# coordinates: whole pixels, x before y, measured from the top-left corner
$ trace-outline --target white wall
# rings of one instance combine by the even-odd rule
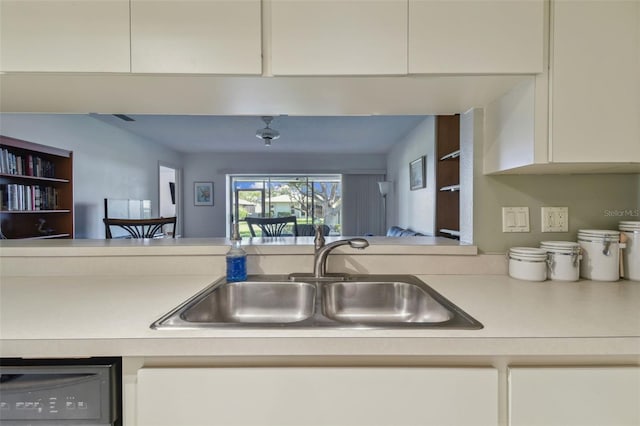
[[[184,182],[184,237],[226,237],[228,213],[226,206],[226,174],[269,174],[280,173],[284,174],[349,173],[353,174],[366,173],[384,173],[386,167],[384,154],[353,155],[313,154],[281,154],[272,152],[263,154],[248,153],[244,154],[224,153],[190,154],[185,155]],[[194,206],[193,185],[195,181],[214,181],[214,206]]]
[[[435,116],[429,116],[401,141],[394,145],[387,158],[387,180],[393,181],[393,188],[388,197],[387,226],[395,225],[405,228],[409,228],[428,235],[434,235],[435,226]],[[426,188],[411,191],[409,181],[409,163],[423,155],[426,155]]]
[[[174,164],[182,164],[181,154],[119,129],[86,115],[18,114],[0,114],[0,133],[7,136],[73,151],[74,200],[75,212],[75,238],[104,238],[104,226],[102,220],[104,216],[103,198],[136,199],[152,199],[152,215],[158,215],[158,161]]]

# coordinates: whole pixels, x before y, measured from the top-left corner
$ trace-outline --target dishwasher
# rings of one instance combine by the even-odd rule
[[[96,357],[73,359],[32,359],[10,358],[0,359],[0,426],[11,426],[66,425],[71,426],[122,426],[122,365],[121,358],[111,357]]]

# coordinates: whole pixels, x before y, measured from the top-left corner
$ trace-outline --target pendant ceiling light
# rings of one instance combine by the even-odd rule
[[[266,127],[262,129],[256,130],[256,137],[264,140],[265,146],[271,146],[271,141],[280,138],[280,133],[276,130],[269,128],[270,124],[274,117],[268,116],[263,116],[262,119],[266,125]]]

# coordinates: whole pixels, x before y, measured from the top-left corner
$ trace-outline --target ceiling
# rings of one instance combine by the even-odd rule
[[[144,115],[128,114],[135,121],[125,121],[110,114],[90,114],[94,118],[144,138],[164,145],[177,151],[186,153],[225,152],[253,152],[306,153],[383,154],[388,152],[393,144],[407,136],[426,116],[276,116],[269,127],[281,133],[280,138],[273,141],[271,146],[267,147],[262,140],[256,137],[256,130],[264,128],[265,124],[259,116],[169,115]]]
[[[535,77],[526,75],[388,76],[267,77],[255,76],[157,75],[107,75],[39,73],[0,74],[0,111],[18,113],[89,114],[99,120],[186,153],[223,152],[324,153],[389,153],[391,145],[406,136],[425,116],[459,113],[488,105],[519,84],[531,84]],[[255,136],[256,130],[263,128],[262,115],[276,116],[271,126],[282,134],[269,148]],[[114,117],[114,113],[126,114],[134,118],[133,122],[126,122]]]

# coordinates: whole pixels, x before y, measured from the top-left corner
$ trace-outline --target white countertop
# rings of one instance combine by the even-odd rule
[[[569,283],[548,281],[540,283],[521,281],[500,275],[423,275],[419,277],[483,324],[482,330],[293,329],[289,328],[257,329],[153,330],[149,327],[152,322],[212,282],[216,277],[201,275],[169,276],[112,276],[2,277],[0,284],[0,357],[85,356],[113,355],[126,356],[210,356],[345,355],[492,356],[601,355],[640,356],[640,283],[627,281],[613,283],[584,281]]]

